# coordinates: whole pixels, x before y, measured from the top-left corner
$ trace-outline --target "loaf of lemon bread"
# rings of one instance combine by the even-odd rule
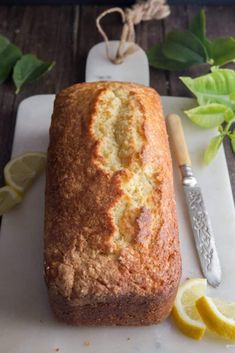
[[[50,139],[48,153],[45,214],[45,277],[48,288],[49,298],[53,311],[59,319],[73,325],[138,325],[155,324],[167,317],[172,307],[177,289],[181,272],[181,266],[172,175],[172,167],[164,119],[159,95],[152,89],[136,84],[116,82],[95,82],[74,85],[64,90],[56,96],[50,131]]]

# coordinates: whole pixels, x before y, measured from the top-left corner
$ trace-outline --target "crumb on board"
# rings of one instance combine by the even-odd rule
[[[84,346],[88,347],[92,344],[91,343],[90,341],[84,341]]]
[[[127,337],[127,341],[131,340],[130,339],[130,337]]]
[[[59,352],[61,350],[59,348],[55,348],[54,350],[55,352]]]

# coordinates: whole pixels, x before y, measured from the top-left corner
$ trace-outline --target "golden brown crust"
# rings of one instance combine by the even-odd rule
[[[140,85],[117,82],[98,82],[77,84],[62,91],[56,98],[50,133],[50,143],[48,151],[45,220],[45,277],[49,290],[50,301],[54,311],[59,318],[71,324],[106,324],[136,325],[156,323],[165,318],[171,308],[178,285],[181,269],[175,204],[173,192],[172,169],[166,130],[159,96],[154,90]]]

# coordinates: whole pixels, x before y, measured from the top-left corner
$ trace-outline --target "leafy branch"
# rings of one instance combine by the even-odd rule
[[[207,165],[212,161],[226,136],[230,139],[231,147],[235,154],[235,128],[231,130],[232,125],[235,120],[235,71],[230,69],[221,69],[218,67],[235,60],[235,39],[231,37],[224,37],[211,40],[206,36],[206,17],[203,8],[192,20],[186,31],[179,31],[175,30],[167,34],[165,41],[148,50],[147,53],[150,65],[156,68],[165,70],[174,71],[185,69],[197,64],[207,64],[211,65],[211,73],[198,77],[193,79],[189,77],[179,77],[185,86],[196,96],[199,106],[185,112],[191,121],[202,128],[218,128],[218,135],[211,140],[204,154],[204,161]]]
[[[203,76],[193,79],[189,77],[180,77],[181,80],[192,93],[196,96],[199,106],[195,108],[185,111],[185,113],[191,121],[202,128],[218,128],[218,135],[211,140],[204,154],[204,163],[209,164],[216,155],[222,143],[225,136],[227,136],[230,140],[233,152],[235,153],[235,129],[231,130],[231,126],[235,121],[235,71],[230,69],[220,69],[212,66],[212,72]]]
[[[16,45],[11,43],[6,37],[0,35],[0,85],[11,75],[16,88],[16,93],[19,93],[20,89],[28,83],[32,82],[42,76],[46,72],[52,69],[55,63],[46,63],[41,60],[32,54],[27,54],[23,55],[20,49]]]
[[[179,31],[175,30],[167,34],[166,38],[164,42],[153,47],[146,52],[149,60],[150,65],[156,68],[173,71],[176,71],[188,68],[196,64],[208,64],[218,66],[220,66],[232,61],[235,59],[235,39],[231,37],[224,37],[216,39],[212,41],[206,36],[206,20],[205,11],[202,9],[192,20],[187,31]]]

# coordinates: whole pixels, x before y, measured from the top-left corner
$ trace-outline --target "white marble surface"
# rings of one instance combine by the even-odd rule
[[[52,353],[59,347],[61,353],[135,353],[183,353],[201,353],[208,352],[219,353],[235,351],[235,347],[232,343],[223,341],[208,335],[200,342],[196,342],[182,335],[175,327],[170,319],[157,326],[133,328],[129,327],[105,328],[70,327],[56,321],[51,313],[48,303],[46,290],[43,280],[42,264],[43,235],[44,177],[41,177],[33,186],[22,204],[3,218],[0,239],[0,353]],[[195,172],[202,187],[215,232],[218,249],[221,259],[223,274],[223,280],[221,285],[216,291],[208,287],[208,293],[212,295],[220,295],[227,299],[235,300],[235,283],[234,279],[235,263],[235,226],[234,207],[223,149],[215,161],[207,168],[203,167],[201,163],[202,150],[212,135],[211,131],[199,129],[190,123],[183,117],[183,122]],[[46,150],[48,142],[48,131],[54,98],[52,94],[31,97],[22,102],[19,108],[13,150],[13,156],[17,155],[26,151],[39,150]],[[177,168],[175,168],[175,183],[183,264],[183,274],[182,278],[200,276],[198,261],[196,256],[186,208]],[[191,99],[168,97],[163,97],[163,104],[166,113],[173,112],[179,113],[183,116],[182,110],[189,107],[195,102]],[[86,346],[86,340],[91,344]]]

